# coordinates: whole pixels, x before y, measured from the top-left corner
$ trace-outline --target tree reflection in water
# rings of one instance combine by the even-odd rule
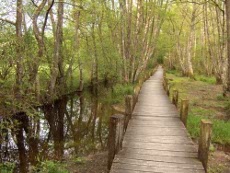
[[[59,160],[85,155],[96,151],[105,149],[108,130],[107,122],[109,117],[112,113],[112,109],[109,105],[103,104],[98,100],[100,100],[97,96],[87,93],[77,93],[65,96],[60,99],[55,101],[51,104],[44,105],[36,110],[36,115],[32,116],[23,112],[18,113],[9,118],[1,118],[0,135],[1,163],[8,162],[16,162],[16,167],[14,172],[27,173],[30,165],[36,165],[40,161],[50,159]]]

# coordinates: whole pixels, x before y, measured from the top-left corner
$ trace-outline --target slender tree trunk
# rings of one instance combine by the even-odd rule
[[[227,30],[227,57],[228,61],[227,70],[227,77],[226,80],[227,78],[226,82],[227,80],[226,84],[227,83],[225,91],[225,94],[230,95],[229,92],[230,94],[230,0],[227,0],[225,1],[226,5],[226,14]]]
[[[23,67],[22,62],[23,64],[22,43],[22,30],[23,16],[22,12],[23,8],[23,5],[22,0],[17,0],[17,4],[16,19],[16,37],[18,45],[16,51],[17,49],[16,71],[16,81],[15,90],[16,96],[19,100],[21,96],[22,83],[23,77]]]
[[[49,92],[51,99],[54,97],[56,85],[58,82],[59,86],[59,90],[60,89],[59,93],[62,93],[63,88],[63,84],[65,84],[64,79],[63,59],[62,51],[63,33],[63,20],[64,6],[64,2],[61,0],[59,0],[58,5],[58,13],[57,18],[58,16],[54,38],[54,52],[52,64],[51,69],[51,76],[49,88]]]
[[[195,34],[195,26],[196,12],[197,8],[196,10],[196,5],[194,2],[193,7],[193,9],[191,21],[190,30],[190,34],[188,42],[188,47],[187,56],[186,58],[187,62],[186,75],[192,78],[193,78],[193,69],[192,60],[194,48]]]

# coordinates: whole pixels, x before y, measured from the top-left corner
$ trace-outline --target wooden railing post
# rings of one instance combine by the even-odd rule
[[[140,90],[140,86],[138,84],[134,89],[134,97],[133,95],[134,100],[134,104],[136,104],[138,101],[138,97]]]
[[[172,98],[172,102],[177,108],[178,102],[178,90],[174,89],[173,92]]]
[[[166,92],[169,97],[170,94],[170,86],[167,82],[166,88]]]
[[[168,83],[168,79],[164,77],[163,81],[163,85],[165,92],[167,89]]]
[[[140,88],[142,86],[143,82],[140,78],[139,83],[138,81]]]
[[[108,162],[107,166],[108,170],[110,170],[115,154],[117,154],[122,148],[122,143],[124,132],[124,115],[120,114],[115,114],[117,115],[113,115],[110,117],[109,128],[108,146]]]
[[[180,114],[180,118],[183,123],[185,126],[186,128],[187,124],[188,111],[189,105],[189,100],[186,100],[182,99],[181,102]]]
[[[211,140],[212,126],[212,122],[210,120],[206,120],[202,119],[201,122],[200,133],[199,146],[198,153],[198,157],[201,161],[204,167],[206,173],[207,173],[208,161],[209,149]]]
[[[132,108],[131,112],[133,112],[136,102],[136,98],[137,98],[135,94],[135,92],[132,96]]]
[[[132,96],[131,95],[127,95],[125,98],[125,131],[128,125],[129,120],[131,119],[132,109]]]

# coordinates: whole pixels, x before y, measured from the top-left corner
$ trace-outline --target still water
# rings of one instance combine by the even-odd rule
[[[52,159],[55,160],[61,160],[86,155],[96,151],[105,149],[107,144],[108,128],[108,124],[109,116],[115,112],[107,101],[108,94],[109,92],[105,92],[98,97],[88,91],[84,92],[78,92],[67,95],[55,101],[51,104],[44,105],[28,113],[20,112],[10,118],[6,119],[0,118],[0,162],[5,163],[7,162],[16,164],[14,172],[27,173],[32,165],[36,165],[40,161]]]

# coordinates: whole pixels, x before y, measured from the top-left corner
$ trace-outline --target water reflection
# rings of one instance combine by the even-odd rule
[[[0,119],[0,156],[1,154],[0,163],[9,162],[15,162],[17,165],[14,172],[18,172],[25,173],[29,172],[29,167],[36,164],[39,161],[50,159],[60,160],[74,156],[79,156],[87,154],[94,151],[104,149],[108,132],[108,118],[112,113],[112,108],[108,105],[101,103],[99,98],[87,92],[82,93],[76,93],[66,96],[65,96],[51,104],[45,105],[37,109],[36,116],[30,115],[23,112],[18,113],[10,118],[4,118]]]

